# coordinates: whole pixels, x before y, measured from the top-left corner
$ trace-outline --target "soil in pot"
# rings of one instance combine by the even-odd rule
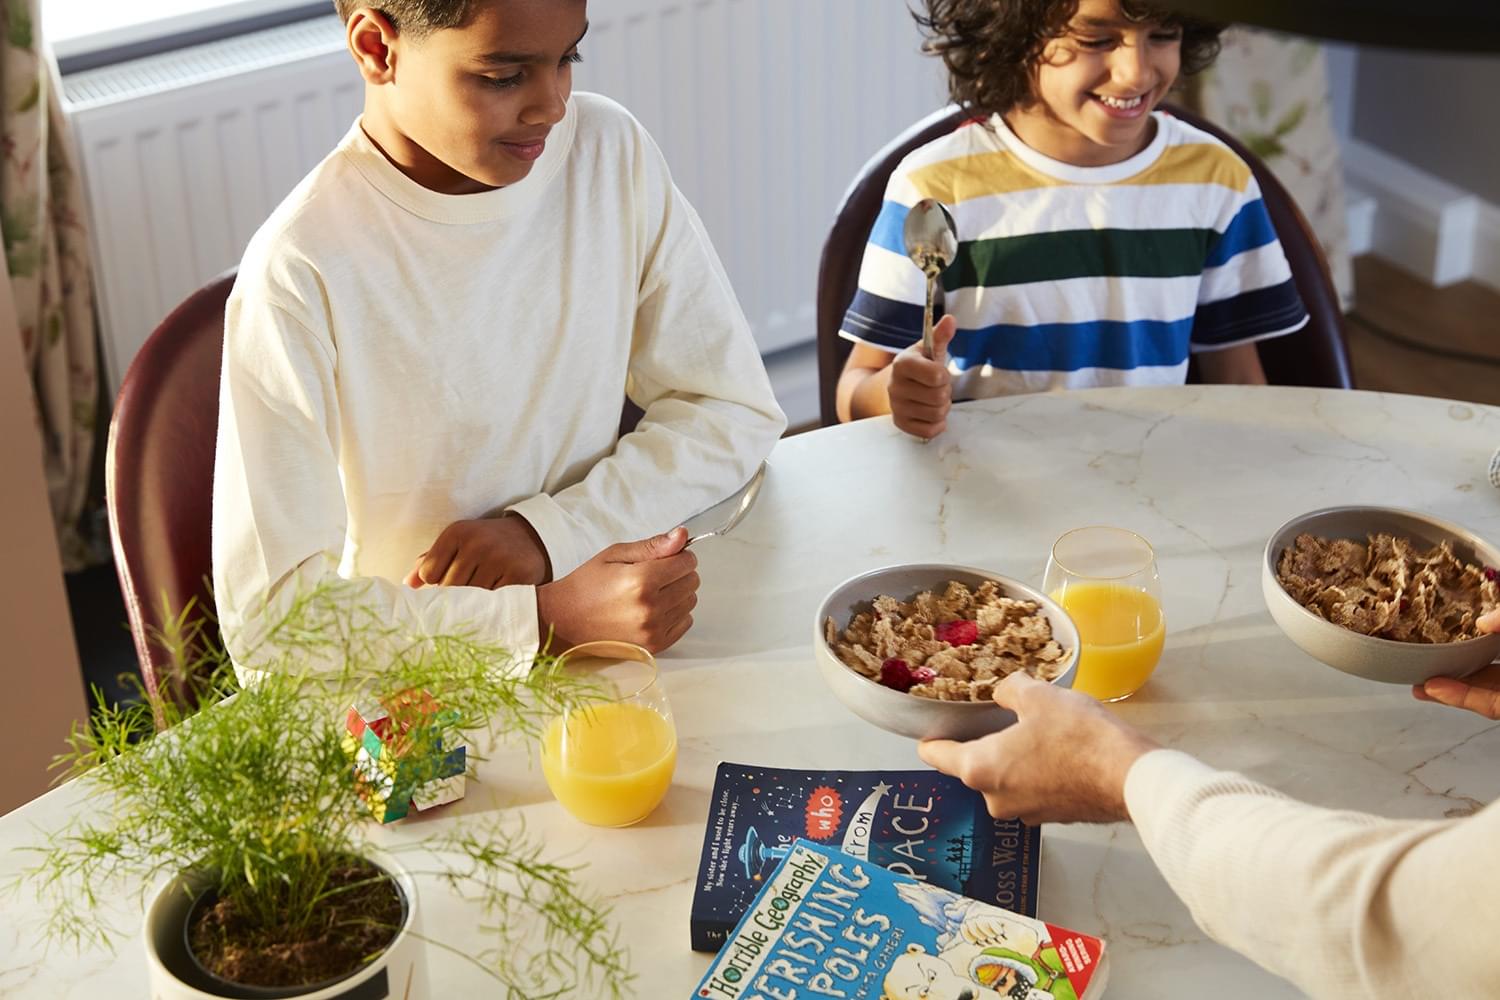
[[[261,928],[253,926],[229,899],[211,898],[194,907],[189,917],[188,938],[192,955],[205,970],[225,981],[251,986],[282,988],[325,984],[354,973],[391,944],[404,922],[405,906],[401,892],[383,870],[364,860],[355,860],[333,872],[327,890],[350,888],[332,894],[320,907],[314,920],[300,931],[285,927]]]

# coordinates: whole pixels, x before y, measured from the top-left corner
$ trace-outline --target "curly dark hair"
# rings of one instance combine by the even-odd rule
[[[371,7],[384,14],[396,30],[420,37],[436,30],[461,26],[469,19],[478,0],[378,0],[334,0],[335,10],[345,22],[356,9]]]
[[[1077,11],[1080,0],[925,0],[927,14],[912,13],[927,35],[924,50],[941,56],[948,71],[952,101],[979,114],[1003,114],[1032,97],[1034,71],[1048,43],[1062,35]],[[1155,23],[1182,28],[1181,75],[1187,77],[1209,66],[1218,54],[1224,25],[1185,16],[1140,0],[1120,0],[1123,16],[1134,22]]]

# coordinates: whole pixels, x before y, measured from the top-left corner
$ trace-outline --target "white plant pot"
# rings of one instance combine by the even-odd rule
[[[151,1000],[222,1000],[226,997],[252,997],[272,995],[247,986],[244,992],[215,992],[212,981],[204,979],[186,950],[184,924],[199,887],[207,883],[201,874],[187,872],[170,880],[156,893],[147,909],[143,936],[147,960]],[[373,852],[368,858],[393,876],[406,899],[406,918],[400,930],[386,950],[365,968],[332,984],[292,994],[298,1000],[430,1000],[426,975],[425,948],[417,935],[420,925],[415,881],[402,866],[384,852]]]

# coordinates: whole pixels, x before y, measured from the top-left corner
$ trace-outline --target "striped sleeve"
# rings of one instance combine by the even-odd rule
[[[843,320],[841,335],[848,339],[895,353],[920,340],[925,299],[925,278],[904,253],[903,229],[910,206],[920,199],[903,164],[892,175],[887,185],[885,198],[864,250],[856,292]]]
[[[1210,241],[1201,280],[1190,345],[1192,351],[1217,350],[1289,333],[1302,327],[1309,320],[1257,183],[1251,176],[1243,191],[1226,205],[1227,220]]]

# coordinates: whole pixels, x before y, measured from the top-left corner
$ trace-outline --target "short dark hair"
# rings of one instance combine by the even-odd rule
[[[1032,97],[1033,72],[1049,42],[1060,36],[1076,13],[1080,0],[926,0],[927,13],[912,13],[928,36],[923,49],[941,56],[948,70],[950,95],[954,102],[978,114],[1003,114]],[[1180,15],[1142,0],[1121,0],[1121,9],[1128,20],[1181,27],[1183,34],[1181,45],[1181,76],[1193,75],[1210,65],[1219,52],[1219,36],[1225,25]]]
[[[419,37],[436,30],[461,26],[468,21],[478,0],[376,0],[334,0],[334,5],[341,19],[346,21],[354,11],[363,7],[370,7],[382,13],[398,31],[406,32]]]

